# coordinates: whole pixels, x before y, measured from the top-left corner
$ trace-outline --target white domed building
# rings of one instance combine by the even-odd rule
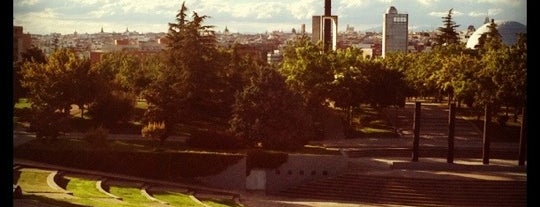
[[[518,22],[512,21],[505,21],[499,20],[493,22],[497,25],[496,27],[498,31],[502,38],[503,43],[508,46],[512,45],[516,43],[518,38],[517,34],[522,33],[526,34],[527,32],[526,26]],[[478,44],[480,36],[485,33],[489,31],[488,25],[491,23],[486,23],[476,30],[470,37],[467,42],[466,47],[469,48],[474,49],[477,44]]]

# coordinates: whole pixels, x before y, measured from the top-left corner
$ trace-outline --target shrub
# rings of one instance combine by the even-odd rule
[[[147,137],[156,140],[163,141],[167,138],[167,134],[166,132],[167,130],[164,122],[159,122],[161,123],[155,122],[150,122],[140,130],[143,137]]]
[[[107,129],[100,126],[101,127],[94,128],[90,130],[84,135],[83,139],[91,144],[91,145],[96,146],[105,146],[107,142],[108,132],[108,130]]]
[[[50,139],[54,140],[62,133],[66,131],[66,124],[68,119],[65,114],[57,112],[53,112],[50,110],[34,110],[32,119],[31,124],[28,131],[35,131],[37,139]]]

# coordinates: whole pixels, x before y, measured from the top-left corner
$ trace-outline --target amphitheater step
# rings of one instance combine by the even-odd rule
[[[433,179],[404,178],[381,176],[365,175],[348,173],[337,177],[314,181],[279,192],[279,195],[288,197],[333,200],[353,201],[373,203],[403,205],[456,206],[526,206],[526,181],[496,181],[474,180],[455,180]]]

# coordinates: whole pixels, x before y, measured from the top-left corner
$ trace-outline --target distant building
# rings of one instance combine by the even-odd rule
[[[283,54],[278,50],[274,50],[273,52],[268,52],[267,55],[267,63],[271,65],[276,65],[282,62],[283,58]]]
[[[493,22],[497,25],[496,27],[498,31],[501,36],[502,40],[505,45],[510,46],[516,43],[518,39],[518,34],[527,34],[527,30],[526,26],[518,22],[512,21],[506,21],[500,20]],[[489,27],[490,23],[486,23],[477,29],[470,37],[467,42],[466,47],[472,49],[473,49],[477,46],[479,42],[479,38],[480,38],[482,34],[489,32]]]
[[[30,34],[24,34],[23,31],[23,27],[21,26],[14,26],[13,29],[13,62],[16,62],[22,59],[21,54],[25,52],[31,47],[32,43],[32,39]]]
[[[323,41],[323,49],[326,51],[330,49],[336,50],[337,44],[337,35],[338,21],[338,17],[334,15],[331,15],[331,0],[325,0],[325,15],[317,15],[312,17],[312,41],[314,42]]]
[[[382,56],[384,57],[387,52],[400,51],[407,52],[408,46],[408,14],[399,14],[397,10],[394,6],[390,6],[387,10],[383,17],[383,23],[382,46]]]

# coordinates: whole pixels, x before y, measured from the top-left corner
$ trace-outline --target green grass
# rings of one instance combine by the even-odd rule
[[[18,102],[16,103],[14,107],[15,109],[30,108],[32,104],[31,104],[27,98],[20,98]]]
[[[154,197],[162,201],[168,202],[171,206],[186,207],[194,207],[203,206],[191,199],[188,195],[181,193],[166,191],[160,191],[162,192],[157,192],[153,194]]]
[[[382,109],[378,109],[367,105],[362,105],[357,109],[355,110],[354,115],[352,122],[352,125],[347,132],[346,136],[350,138],[395,138],[400,137],[395,131],[391,123],[383,113]]]
[[[69,181],[66,187],[67,190],[73,193],[74,196],[82,198],[108,198],[108,196],[99,191],[96,187],[97,180],[92,180],[74,177],[69,176],[65,176]]]
[[[135,105],[135,108],[140,109],[144,109],[145,111],[148,107],[148,102],[147,104],[146,100],[142,99],[138,99]]]
[[[142,195],[139,188],[119,186],[110,186],[109,192],[122,198],[122,201],[111,198],[97,190],[96,185],[97,180],[93,178],[86,178],[79,176],[67,175],[63,177],[68,180],[66,190],[71,191],[76,198],[64,198],[48,197],[47,194],[43,195],[26,194],[22,195],[24,199],[29,199],[38,206],[42,203],[50,204],[60,206],[67,206],[72,207],[85,206],[140,207],[162,205],[157,202],[152,201]],[[23,170],[19,176],[18,183],[25,192],[29,191],[34,192],[56,192],[47,185],[46,179],[50,172],[35,170]],[[187,207],[192,207],[203,206],[194,201],[187,195],[182,193],[167,191],[163,191],[154,193],[154,197],[160,200],[168,202],[170,206]],[[204,203],[213,207],[242,207],[230,200],[205,200]]]
[[[393,130],[391,129],[374,128],[370,127],[361,127],[360,130],[361,133],[365,135],[373,135],[368,137],[374,137],[374,135],[379,135],[379,136],[383,134],[393,134]]]
[[[160,204],[158,202],[152,201],[147,198],[141,194],[141,192],[139,188],[132,187],[110,186],[109,191],[112,194],[122,198],[125,203],[126,201],[126,206],[148,206]]]
[[[503,142],[515,143],[519,142],[520,136],[520,132],[521,124],[519,118],[516,123],[513,117],[513,114],[509,114],[510,116],[505,126],[501,126],[497,121],[497,116],[492,116],[491,127],[489,133],[491,142]],[[483,131],[484,123],[484,113],[483,109],[475,109],[463,107],[456,109],[456,117],[458,116],[467,120],[476,126],[479,130]],[[505,113],[500,111],[499,115],[503,115]]]
[[[28,192],[57,192],[57,190],[55,190],[48,186],[47,181],[47,177],[48,177],[50,173],[49,171],[31,170],[23,170],[20,174],[17,183],[21,188],[23,191]]]

